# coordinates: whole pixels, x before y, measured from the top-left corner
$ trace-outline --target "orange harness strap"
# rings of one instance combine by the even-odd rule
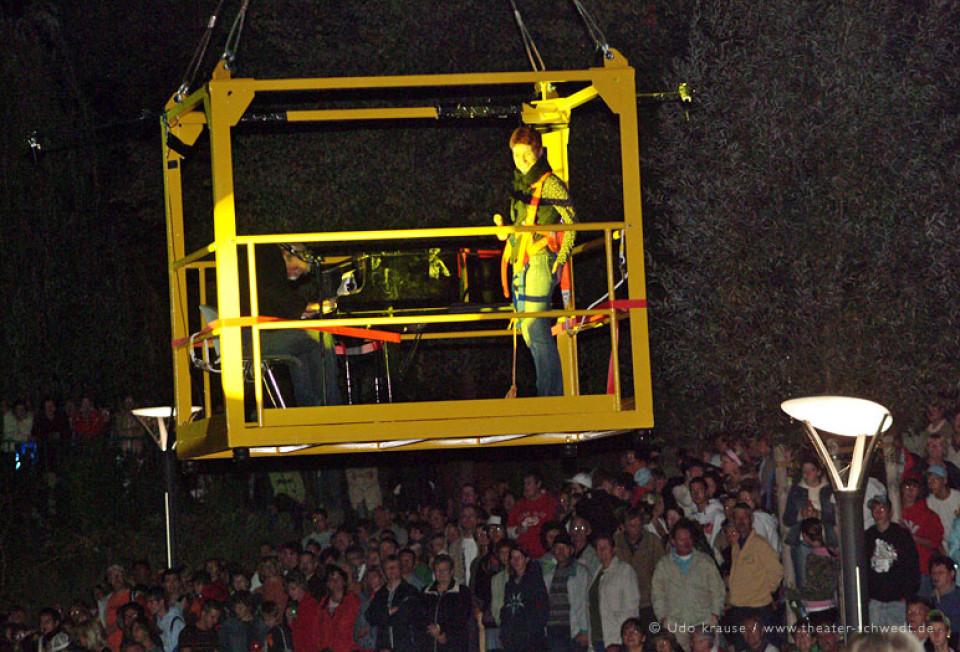
[[[543,236],[540,240],[533,242],[533,232],[524,232],[519,234],[517,255],[516,260],[520,267],[528,265],[530,255],[537,253],[547,246],[556,253],[559,249],[563,234],[562,232],[546,232],[537,234]],[[545,181],[553,172],[546,173],[531,185],[533,192],[523,224],[528,226],[536,224],[536,217]],[[504,248],[501,263],[501,280],[505,296],[509,296],[509,270],[513,247],[508,240]]]
[[[215,320],[199,332],[189,337],[171,340],[172,348],[177,349],[192,343],[196,347],[201,346],[203,342],[193,342],[198,337],[210,334],[216,334],[224,328],[237,327],[246,327],[266,323],[282,321],[293,321],[276,317],[264,316],[257,317],[249,316],[244,316],[236,318],[226,318]],[[321,326],[311,326],[309,327],[299,327],[308,330],[315,330],[345,337],[400,343],[401,338],[399,333],[369,329],[351,327]]]

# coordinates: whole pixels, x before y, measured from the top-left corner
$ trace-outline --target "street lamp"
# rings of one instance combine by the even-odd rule
[[[879,435],[892,426],[892,417],[886,408],[874,402],[857,398],[837,396],[815,396],[784,401],[781,405],[783,411],[802,424],[826,469],[837,500],[842,579],[842,621],[847,630],[861,631],[869,622],[866,577],[861,575],[861,568],[865,568],[863,505],[864,488],[870,458],[880,439]],[[837,436],[855,438],[852,458],[849,466],[839,470],[817,429]]]
[[[164,472],[165,533],[167,556],[167,568],[174,568],[176,564],[175,537],[176,527],[176,517],[175,486],[176,462],[175,453],[168,434],[167,421],[176,415],[176,408],[163,406],[161,407],[150,407],[134,409],[132,413],[144,427],[160,448],[163,462]],[[201,407],[193,406],[191,410],[191,418],[200,411]],[[156,423],[156,432],[150,427],[152,422]]]

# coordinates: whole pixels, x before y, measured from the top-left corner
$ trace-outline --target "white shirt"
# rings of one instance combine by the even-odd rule
[[[478,555],[478,546],[476,540],[473,538],[468,538],[464,537],[462,540],[464,561],[464,566],[465,584],[469,584],[471,578],[470,575],[470,571],[471,565]]]
[[[723,522],[726,517],[722,505],[715,499],[709,499],[702,512],[695,506],[689,517],[702,525],[709,545],[713,547],[714,542],[722,527]]]
[[[936,513],[940,519],[944,530],[945,535],[950,532],[957,510],[960,509],[960,492],[950,488],[949,494],[945,499],[941,500],[931,493],[926,499],[928,507]]]
[[[753,512],[753,530],[766,539],[778,554],[781,552],[780,538],[778,534],[778,526],[776,518],[764,511],[757,510]]]

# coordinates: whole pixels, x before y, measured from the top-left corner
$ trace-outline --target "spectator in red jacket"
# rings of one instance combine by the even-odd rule
[[[901,486],[902,525],[910,531],[918,552],[921,576],[919,594],[928,597],[932,594],[929,563],[933,554],[939,551],[945,534],[939,516],[927,506],[925,499],[921,497],[921,483],[920,476],[916,474],[904,475]]]
[[[360,600],[353,592],[347,590],[348,577],[345,571],[338,566],[330,565],[327,569],[327,586],[329,593],[319,605],[319,649],[329,648],[331,652],[351,652],[358,649],[353,637],[354,628],[359,612]],[[318,648],[304,648],[309,652]],[[295,649],[299,652],[301,648],[295,644]]]
[[[510,512],[508,520],[508,532],[515,533],[516,542],[530,553],[531,558],[539,558],[546,553],[539,536],[543,524],[555,518],[559,508],[559,502],[542,487],[542,479],[538,472],[528,472],[523,479],[523,498],[518,501]]]
[[[288,573],[284,580],[284,585],[290,600],[297,602],[297,611],[291,627],[294,650],[304,650],[309,651],[321,649],[320,638],[321,605],[306,588],[307,582],[302,572],[296,570]]]

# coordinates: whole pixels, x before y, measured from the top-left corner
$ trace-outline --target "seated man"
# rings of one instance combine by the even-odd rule
[[[258,315],[292,320],[313,318],[319,314],[319,303],[327,293],[312,273],[316,264],[303,245],[281,245],[285,269],[280,268],[280,262],[270,250],[258,252],[256,268],[258,304]],[[284,355],[293,357],[300,363],[289,367],[297,406],[341,405],[337,365],[332,336],[322,332],[317,339],[314,331],[298,329],[261,330],[261,355]],[[241,283],[241,314],[251,315],[247,285],[248,273],[242,261],[239,276]],[[250,351],[251,337],[249,329],[243,329],[243,346],[245,352]]]

